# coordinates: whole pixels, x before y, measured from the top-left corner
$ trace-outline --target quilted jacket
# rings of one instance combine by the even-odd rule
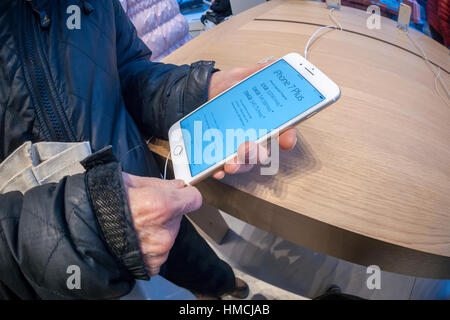
[[[189,32],[189,26],[185,17],[180,13],[179,6],[176,0],[120,0],[124,9],[136,28],[139,35],[144,42],[153,52],[152,61],[159,61],[173,51],[191,39]]]

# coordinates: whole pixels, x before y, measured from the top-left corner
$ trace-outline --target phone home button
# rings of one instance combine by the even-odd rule
[[[177,145],[174,150],[173,153],[176,157],[177,156],[181,154],[183,150],[183,147],[181,145]]]

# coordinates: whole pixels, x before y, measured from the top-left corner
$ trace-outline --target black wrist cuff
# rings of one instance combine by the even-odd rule
[[[91,205],[95,213],[106,243],[112,253],[127,269],[133,278],[147,281],[149,277],[140,251],[138,239],[133,224],[122,177],[121,165],[115,157],[111,145],[84,159],[81,163],[86,170],[85,179],[88,194]]]
[[[188,78],[186,82],[188,85],[184,93],[184,115],[189,113],[201,105],[208,101],[208,95],[210,82],[212,74],[219,70],[214,67],[215,63],[214,61],[198,61],[191,64],[189,73]]]

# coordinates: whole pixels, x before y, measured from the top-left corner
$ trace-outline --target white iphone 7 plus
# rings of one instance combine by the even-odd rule
[[[209,176],[235,156],[238,148],[241,143],[246,141],[263,142],[278,134],[297,123],[313,115],[326,106],[336,101],[340,95],[340,88],[323,73],[308,61],[296,53],[290,53],[240,82],[198,108],[174,124],[169,131],[169,139],[175,178],[184,180],[186,184],[194,184]]]

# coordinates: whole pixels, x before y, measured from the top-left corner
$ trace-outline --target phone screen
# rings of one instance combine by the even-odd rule
[[[285,60],[281,59],[211,101],[184,119],[180,123],[192,178],[236,152],[240,144],[246,141],[255,141],[324,100],[326,98]]]

